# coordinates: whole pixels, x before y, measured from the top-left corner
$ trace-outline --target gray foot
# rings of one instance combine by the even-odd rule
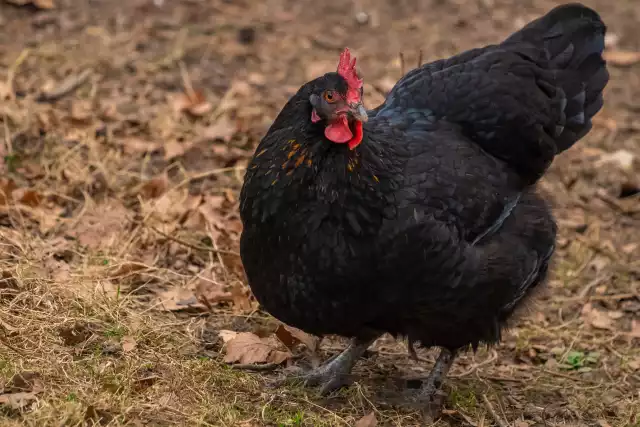
[[[319,391],[322,395],[326,395],[345,386],[349,385],[350,381],[350,374],[358,359],[362,356],[373,340],[360,340],[354,339],[348,347],[342,353],[331,359],[323,365],[305,373],[291,376],[286,378],[278,383],[299,384],[308,387],[319,387]]]
[[[432,370],[420,389],[409,396],[410,403],[420,408],[425,419],[433,421],[440,417],[446,394],[442,392],[441,388],[447,374],[453,363],[455,356],[451,351],[442,348],[439,356]]]

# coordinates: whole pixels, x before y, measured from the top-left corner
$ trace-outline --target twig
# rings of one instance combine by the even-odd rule
[[[265,364],[239,364],[231,365],[231,368],[237,370],[262,371],[261,372],[276,370],[279,365],[274,363],[269,363]]]
[[[401,70],[401,76],[404,76],[405,74],[405,61],[403,52],[400,52],[399,54]]]
[[[11,98],[14,98],[13,87],[13,83],[15,76],[17,70],[20,66],[26,59],[29,55],[31,51],[30,49],[24,49],[20,54],[16,60],[12,65],[8,71],[8,74],[6,83],[8,90],[9,88]]]
[[[89,68],[78,74],[72,75],[66,78],[60,85],[48,92],[45,92],[39,95],[36,100],[39,102],[50,102],[58,100],[67,95],[73,92],[83,85],[88,80],[94,71]]]
[[[183,240],[165,233],[158,229],[148,224],[142,224],[166,238],[182,245],[188,247],[192,249],[206,251],[214,253],[225,254],[237,256],[240,256],[240,254],[236,252],[216,249],[198,245],[195,245]]]
[[[13,346],[7,342],[5,341],[4,337],[0,336],[0,343],[1,343],[8,348],[18,354],[24,358],[26,358],[28,357],[25,353],[18,349]]]
[[[423,51],[421,48],[419,51],[419,55],[417,64],[417,68],[421,67],[421,66],[423,62]]]
[[[218,175],[224,173],[234,171],[242,171],[246,169],[246,167],[241,167],[233,166],[235,167],[230,167],[215,169],[203,172],[186,178],[172,189],[175,190],[180,188],[194,181],[212,176]]]
[[[581,299],[587,297],[589,293],[593,288],[597,286],[604,281],[610,279],[611,277],[611,273],[604,273],[606,274],[601,274],[599,275],[594,279],[586,285],[584,287],[580,292],[578,296]]]
[[[197,100],[197,96],[193,87],[192,82],[187,69],[183,61],[179,61],[179,65],[182,81],[183,79],[183,85],[188,98],[193,101]]]
[[[509,426],[505,421],[501,419],[494,409],[491,403],[485,394],[482,394],[482,398],[485,406],[488,411],[494,420],[499,426],[500,427],[509,427]]]

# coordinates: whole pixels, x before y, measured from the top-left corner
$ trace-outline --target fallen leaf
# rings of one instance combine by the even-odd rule
[[[8,201],[12,199],[12,193],[17,187],[14,181],[11,179],[0,178],[0,205],[6,205]]]
[[[183,93],[174,97],[173,105],[175,110],[181,112],[186,112],[194,116],[202,116],[210,112],[213,108],[211,104],[207,101],[205,96],[202,91],[197,90],[189,93]]]
[[[91,337],[92,333],[89,329],[85,323],[78,322],[69,326],[65,326],[58,328],[58,334],[62,339],[65,345],[69,346],[73,346],[86,341]]]
[[[374,412],[373,411],[363,417],[356,422],[355,427],[376,427],[378,423]]]
[[[582,310],[582,314],[586,322],[592,326],[597,329],[602,329],[609,330],[613,329],[613,323],[611,317],[608,316],[606,312],[596,309],[594,309],[590,303],[584,305]]]
[[[292,357],[292,353],[278,350],[268,339],[261,338],[252,333],[247,332],[243,332],[226,342],[226,354],[224,358],[225,363],[257,364],[264,363],[271,363],[280,364]]]
[[[103,249],[112,245],[124,234],[128,223],[129,212],[120,201],[112,199],[99,204],[94,204],[85,211],[80,217],[75,227],[69,233],[70,236],[76,238],[81,245],[94,250]]]
[[[237,126],[235,122],[230,119],[226,116],[222,116],[212,125],[206,128],[203,133],[203,138],[210,140],[221,140],[225,142],[229,142],[234,135],[236,134],[237,130]]]
[[[180,156],[184,154],[185,152],[190,146],[184,143],[179,142],[175,140],[170,140],[163,146],[164,152],[164,159],[168,161]]]
[[[89,405],[85,411],[84,420],[87,421],[91,421],[91,425],[108,425],[113,418],[113,415],[109,411],[97,408],[93,405]]]
[[[40,373],[33,371],[24,371],[14,375],[5,387],[5,389],[14,392],[29,392],[38,393],[44,390],[43,382],[42,382]]]
[[[33,5],[35,7],[39,9],[53,9],[56,7],[54,1],[55,0],[4,0],[8,3],[13,4],[19,6]]]
[[[197,299],[210,309],[212,305],[222,302],[230,302],[234,300],[231,292],[225,291],[220,283],[204,279],[200,279],[196,285],[194,293]]]
[[[610,164],[612,163],[624,170],[630,170],[633,166],[635,155],[631,152],[627,150],[622,149],[614,152],[603,155],[600,159],[595,162],[595,167],[600,167],[606,164]]]
[[[18,410],[23,408],[29,405],[36,400],[36,394],[32,392],[18,392],[14,393],[0,394],[0,405],[5,405],[12,409]]]
[[[624,66],[630,66],[640,62],[640,52],[633,51],[611,50],[609,51],[605,51],[603,55],[604,59],[609,63],[613,65]]]
[[[286,328],[284,324],[280,324],[274,333],[277,338],[290,350],[293,350],[297,342],[297,341],[293,336]]]
[[[616,320],[622,318],[624,315],[625,314],[621,311],[608,311],[607,314],[610,318]]]
[[[19,189],[14,191],[12,195],[13,199],[22,204],[28,206],[33,207],[37,207],[41,202],[45,198],[41,194],[36,191],[27,189]]]
[[[89,123],[92,119],[93,115],[92,106],[89,101],[76,101],[72,103],[69,117],[75,122],[79,124],[85,124]]]
[[[234,331],[228,330],[221,330],[217,333],[223,341],[225,343],[237,337],[238,333]]]
[[[299,342],[305,345],[311,352],[315,353],[318,345],[319,339],[301,330],[291,326],[283,324],[280,324],[275,332],[276,337],[282,341],[285,346],[292,350],[295,344]]]
[[[150,267],[144,263],[140,262],[122,262],[124,263],[117,264],[110,267],[108,275],[113,279],[119,276],[125,276],[139,271],[144,270]]]
[[[145,199],[156,199],[166,192],[169,184],[167,176],[164,173],[163,175],[156,177],[142,183],[139,189],[140,195]]]
[[[631,329],[628,335],[633,338],[640,338],[640,321],[633,319],[631,322]]]
[[[13,99],[14,96],[13,91],[6,82],[0,82],[0,100],[8,100]]]
[[[122,343],[121,341],[123,353],[124,352],[129,352],[135,349],[137,345],[137,343],[133,337],[127,335],[122,338]]]
[[[206,308],[205,305],[200,302],[192,290],[178,287],[176,287],[160,292],[156,297],[158,301],[155,305],[167,311],[175,311],[191,309],[197,309],[201,310]]]
[[[631,243],[624,245],[621,249],[623,253],[627,254],[625,255],[630,255],[640,247],[640,244],[636,243]]]
[[[249,298],[249,291],[243,284],[238,281],[231,287],[230,292],[232,297],[233,303],[235,308],[242,312],[250,312],[253,308],[251,302]]]
[[[140,138],[133,137],[121,141],[121,144],[125,153],[128,154],[144,154],[154,152],[160,148],[160,144],[152,141],[145,140]]]

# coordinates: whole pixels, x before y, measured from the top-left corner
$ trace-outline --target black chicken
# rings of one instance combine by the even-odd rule
[[[580,4],[563,5],[534,21],[500,44],[472,50],[413,69],[397,83],[381,106],[367,112],[362,105],[362,84],[348,50],[341,55],[338,69],[303,85],[285,106],[258,147],[246,173],[240,206],[244,229],[241,240],[241,255],[253,293],[266,310],[282,321],[317,335],[334,334],[353,338],[351,345],[341,354],[303,377],[308,385],[321,385],[324,392],[335,389],[374,339],[385,333],[407,337],[412,351],[414,342],[441,348],[440,356],[415,400],[423,405],[431,404],[458,350],[499,341],[502,329],[516,308],[543,283],[554,248],[556,228],[551,212],[533,188],[557,154],[569,148],[591,129],[591,119],[603,106],[602,92],[609,78],[603,57],[605,26],[596,12]]]

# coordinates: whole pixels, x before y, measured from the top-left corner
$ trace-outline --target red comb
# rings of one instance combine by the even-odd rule
[[[348,102],[358,102],[360,99],[360,89],[364,81],[358,77],[355,66],[356,64],[356,58],[351,59],[350,51],[346,47],[342,53],[341,53],[337,71],[345,80],[348,84],[347,99]]]

